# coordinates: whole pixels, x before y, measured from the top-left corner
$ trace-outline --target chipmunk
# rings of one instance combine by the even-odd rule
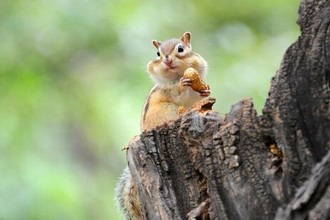
[[[199,92],[194,91],[191,87],[191,80],[183,77],[184,75],[184,71],[190,67],[194,67],[200,75],[201,79],[205,79],[207,68],[207,62],[202,56],[192,51],[191,40],[191,34],[187,32],[182,35],[181,40],[177,39],[171,39],[164,42],[163,43],[153,39],[152,44],[157,48],[157,57],[149,62],[147,66],[148,72],[154,81],[155,85],[150,92],[144,107],[141,123],[142,130],[150,130],[169,121],[179,119],[179,107],[189,108],[198,101],[210,95],[210,89],[203,90]]]
[[[153,129],[169,121],[178,119],[180,116],[179,111],[180,107],[188,108],[198,101],[210,95],[210,88],[207,84],[207,88],[197,92],[191,88],[192,83],[191,79],[183,77],[185,70],[192,67],[199,73],[201,79],[205,79],[207,68],[207,62],[202,56],[192,51],[191,40],[191,33],[185,32],[181,39],[171,39],[164,42],[153,40],[152,43],[157,49],[157,57],[147,63],[147,70],[151,77],[155,81],[155,86],[151,89],[143,109],[141,124],[141,130],[144,131]],[[137,188],[127,167],[117,185],[116,192],[117,203],[125,213],[127,219],[143,219],[142,214],[142,206],[139,197]]]

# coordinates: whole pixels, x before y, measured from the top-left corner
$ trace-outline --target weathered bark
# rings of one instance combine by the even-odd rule
[[[145,219],[275,219],[306,219],[323,219],[330,218],[330,153],[324,158],[330,148],[330,0],[303,0],[300,7],[298,24],[301,28],[301,36],[286,52],[279,70],[272,80],[268,98],[261,116],[257,115],[251,99],[247,98],[234,105],[229,113],[221,118],[218,113],[207,109],[212,105],[213,100],[206,100],[198,105],[181,119],[140,135],[130,143],[127,156],[132,176],[138,185]],[[316,166],[323,159],[322,163]]]
[[[304,185],[299,189],[294,197],[290,203],[284,208],[279,209],[276,216],[276,220],[303,219],[330,219],[330,189],[329,185],[330,179],[330,150],[327,155],[312,171],[312,175],[310,179],[304,183]]]

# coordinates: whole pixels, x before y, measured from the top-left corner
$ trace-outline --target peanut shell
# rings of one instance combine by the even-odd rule
[[[209,88],[207,84],[201,79],[199,74],[196,69],[195,69],[191,67],[187,69],[186,69],[183,77],[191,80],[191,88],[196,91],[199,92],[204,91],[202,90],[207,90]]]

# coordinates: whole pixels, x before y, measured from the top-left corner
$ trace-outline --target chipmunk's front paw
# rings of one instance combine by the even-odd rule
[[[183,86],[191,86],[191,79],[185,78],[181,78],[180,81]]]
[[[200,95],[204,97],[208,97],[211,93],[211,90],[209,85],[207,85],[207,89],[199,91]]]

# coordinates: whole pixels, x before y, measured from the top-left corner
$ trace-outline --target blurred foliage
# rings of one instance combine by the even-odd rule
[[[152,83],[145,70],[147,61],[155,57],[156,52],[150,43],[152,39],[164,40],[174,37],[180,37],[187,29],[193,33],[193,48],[205,57],[210,64],[208,81],[212,89],[212,96],[218,98],[214,109],[224,115],[232,105],[248,95],[253,98],[259,114],[266,99],[271,77],[275,74],[285,50],[298,36],[299,30],[296,24],[299,1],[275,0],[236,0],[206,1],[171,0],[167,1],[89,0],[57,0],[13,1],[5,0],[0,2],[0,124],[0,170],[1,174],[0,189],[0,219],[122,219],[115,208],[114,197],[115,183],[125,165],[125,152],[120,151],[134,135],[138,136],[141,110]]]

